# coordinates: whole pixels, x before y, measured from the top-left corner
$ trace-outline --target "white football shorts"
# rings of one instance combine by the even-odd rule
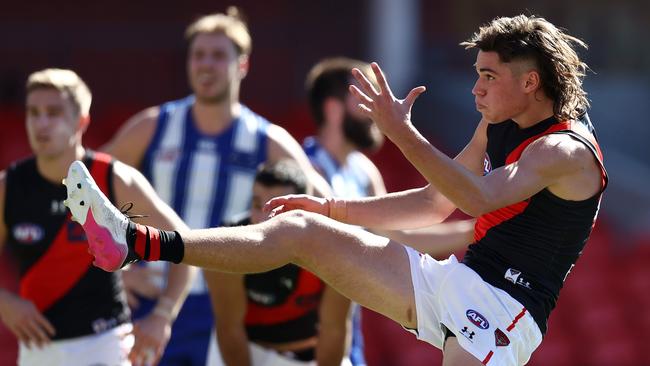
[[[445,339],[445,327],[455,335],[461,347],[487,365],[523,365],[528,361],[532,353],[541,344],[542,336],[540,329],[526,309],[506,292],[487,283],[475,272],[464,264],[458,262],[453,254],[447,260],[438,261],[426,254],[422,254],[409,247],[405,247],[408,253],[415,296],[417,320],[417,329],[413,330],[407,329],[416,335],[419,339],[427,342],[442,350]]]
[[[101,333],[69,339],[54,341],[40,349],[33,345],[30,350],[24,343],[19,344],[18,366],[79,366],[98,365],[127,366],[131,365],[128,359],[128,355],[134,344],[134,336],[130,333],[132,329],[132,324],[126,323]]]

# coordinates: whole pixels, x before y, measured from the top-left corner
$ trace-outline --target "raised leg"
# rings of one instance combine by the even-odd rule
[[[416,327],[416,319],[413,290],[411,281],[409,260],[403,246],[390,240],[335,221],[323,216],[303,211],[295,211],[280,215],[262,224],[240,227],[197,230],[181,234],[185,247],[184,263],[214,270],[243,273],[267,271],[291,262],[299,265],[311,271],[345,296],[364,306],[383,314],[407,327]]]
[[[317,214],[301,211],[288,212],[261,224],[241,227],[204,229],[181,233],[182,241],[165,242],[161,238],[166,234],[155,229],[145,228],[138,235],[134,234],[134,227],[124,215],[117,210],[101,192],[83,164],[78,161],[71,165],[67,179],[68,198],[66,202],[76,220],[82,224],[87,234],[91,253],[96,257],[95,264],[108,271],[114,271],[129,262],[130,258],[147,258],[147,253],[158,253],[162,258],[163,245],[183,246],[184,254],[182,262],[208,269],[228,272],[249,273],[267,271],[291,262],[310,270],[342,294],[360,304],[385,315],[403,325],[414,329],[417,323],[408,256],[403,246],[390,240],[338,222]],[[138,237],[134,242],[127,242],[127,229],[129,238]]]

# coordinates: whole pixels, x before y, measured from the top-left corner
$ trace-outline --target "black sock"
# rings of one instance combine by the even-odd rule
[[[184,255],[184,243],[179,233],[175,231],[169,231],[159,230],[150,226],[142,225],[130,222],[127,231],[127,244],[129,248],[129,253],[126,262],[130,262],[128,258],[150,261],[162,260],[163,261],[169,261],[175,263],[180,263]]]
[[[160,231],[160,260],[168,261],[179,264],[183,260],[184,254],[184,243],[182,239],[180,234],[176,231]]]

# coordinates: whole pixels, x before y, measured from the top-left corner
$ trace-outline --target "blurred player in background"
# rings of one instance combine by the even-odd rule
[[[191,228],[216,227],[234,219],[249,209],[254,178],[257,166],[263,162],[275,162],[284,158],[294,159],[305,172],[319,194],[330,192],[327,184],[311,167],[299,144],[283,128],[271,123],[239,102],[240,85],[248,72],[252,42],[248,29],[237,8],[231,6],[227,12],[203,16],[188,26],[185,35],[188,43],[187,74],[193,94],[184,98],[146,109],[132,117],[104,149],[129,165],[137,166],[152,183],[160,197],[172,206]],[[194,283],[173,330],[170,342],[160,365],[205,365],[213,320],[207,286],[201,275]],[[137,314],[146,313],[151,306],[146,299],[141,299]]]
[[[386,187],[377,166],[360,151],[375,152],[380,148],[383,142],[383,136],[371,119],[364,116],[356,107],[353,96],[349,93],[348,86],[353,82],[352,69],[357,68],[369,70],[370,65],[361,61],[342,57],[324,59],[313,66],[306,78],[306,86],[311,113],[317,127],[317,136],[307,137],[303,143],[303,147],[313,166],[331,184],[333,196],[345,198],[354,198],[386,194]],[[354,366],[366,365],[364,354],[363,337],[361,330],[361,312],[359,307],[355,305],[353,315],[353,334],[350,358]]]
[[[151,215],[145,221],[177,229],[186,228],[179,217],[158,198],[146,179],[136,170],[113,159],[108,155],[91,151],[82,147],[82,136],[90,123],[91,92],[81,78],[73,70],[47,69],[31,74],[27,80],[26,127],[30,145],[34,156],[14,163],[0,174],[0,248],[6,245],[17,262],[20,274],[20,286],[18,295],[0,289],[0,318],[19,340],[19,365],[84,365],[95,364],[128,365],[128,355],[137,364],[154,361],[161,352],[169,336],[170,324],[187,291],[189,267],[180,264],[177,280],[167,291],[168,303],[158,307],[144,327],[132,328],[119,273],[107,273],[92,266],[93,258],[88,252],[86,237],[81,227],[72,221],[63,203],[66,193],[61,181],[65,177],[69,164],[75,160],[83,160],[102,189],[115,205],[122,207],[129,201]],[[150,335],[149,330],[159,334]]]
[[[291,263],[272,271],[247,275],[213,272],[205,272],[211,280],[211,291],[216,320],[219,351],[210,357],[210,365],[252,365],[256,366],[303,365],[350,365],[347,355],[349,339],[349,318],[350,302],[309,272]],[[263,164],[255,177],[252,203],[249,214],[234,225],[244,225],[259,223],[265,220],[267,216],[262,210],[264,203],[276,196],[307,193],[305,174],[291,161],[281,161],[274,164]]]

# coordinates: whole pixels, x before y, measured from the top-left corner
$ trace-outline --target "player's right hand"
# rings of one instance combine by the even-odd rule
[[[404,130],[405,126],[411,125],[411,110],[414,102],[426,89],[423,85],[412,89],[404,99],[399,99],[395,97],[382,70],[377,63],[373,62],[371,67],[378,84],[379,90],[375,88],[368,78],[361,70],[355,68],[351,71],[359,86],[351,85],[349,89],[351,93],[356,99],[360,111],[366,116],[374,121],[379,129],[390,138],[398,131]]]
[[[262,210],[269,215],[269,218],[288,211],[295,210],[303,210],[312,212],[327,216],[329,213],[329,203],[325,198],[321,198],[308,195],[301,194],[299,195],[287,195],[274,198],[268,201]]]
[[[55,330],[51,323],[43,316],[32,302],[19,297],[19,296],[4,292],[0,303],[0,318],[11,332],[17,337],[19,341],[29,348],[34,345],[40,348],[50,343],[50,338],[55,335]]]

